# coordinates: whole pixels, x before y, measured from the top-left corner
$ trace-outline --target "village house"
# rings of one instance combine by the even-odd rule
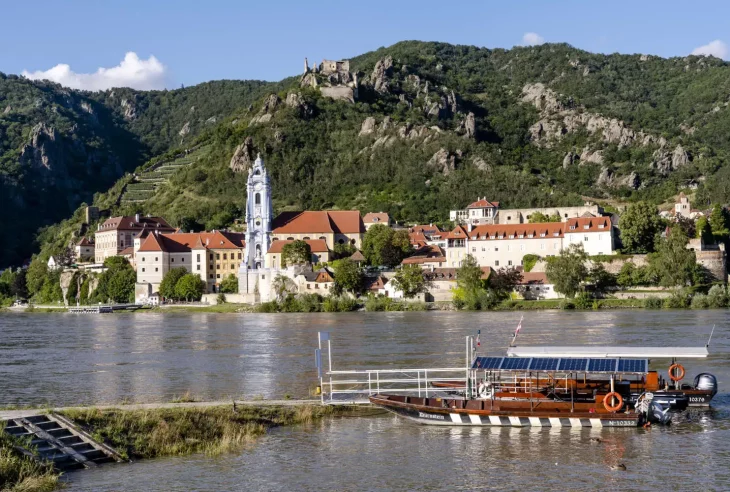
[[[564,297],[554,290],[554,286],[550,284],[544,272],[522,272],[522,278],[515,287],[515,292],[522,298],[526,300],[556,299]]]
[[[416,250],[413,254],[402,261],[402,264],[406,265],[411,264],[415,264],[421,266],[421,268],[426,269],[443,266],[446,262],[446,258],[443,249],[437,246],[425,245]]]
[[[273,241],[269,249],[266,253],[265,260],[265,267],[275,269],[284,268],[281,261],[281,256],[285,245],[294,242],[290,240],[279,240]],[[312,254],[310,260],[313,265],[322,262],[329,262],[331,258],[330,251],[325,241],[320,239],[308,239],[304,241],[310,246]]]
[[[391,224],[390,218],[388,214],[383,212],[371,212],[364,215],[363,221],[366,231],[374,225],[379,224],[390,226]]]
[[[559,216],[562,222],[572,218],[601,216],[603,212],[602,208],[595,204],[590,203],[577,207],[558,207],[511,209],[500,210],[499,203],[488,200],[484,197],[468,205],[464,210],[450,210],[450,220],[458,224],[471,226],[505,224],[519,224],[528,223],[532,215],[538,213],[547,216]]]
[[[88,237],[84,237],[79,241],[77,242],[74,248],[74,257],[77,262],[89,262],[95,260],[95,245],[93,239],[91,241]]]
[[[328,248],[333,250],[337,244],[351,244],[360,250],[365,231],[365,227],[360,212],[356,211],[319,211],[283,212],[277,216],[272,225],[272,241],[281,240],[310,240],[317,239],[325,241]]]
[[[428,294],[425,300],[432,302],[453,301],[453,292],[457,287],[456,279],[457,281],[458,268],[446,267],[442,268],[434,268],[424,272],[424,277],[429,283]],[[493,271],[490,267],[482,267],[482,280],[487,280]]]
[[[415,248],[419,248],[425,245],[434,245],[443,248],[447,247],[447,242],[442,231],[441,231],[438,226],[432,224],[428,225],[419,225],[413,226],[408,229],[410,241]]]
[[[334,285],[334,275],[331,269],[325,268],[321,268],[317,270],[303,272],[295,276],[295,281],[297,285],[299,293],[318,294],[326,297],[330,292]]]
[[[175,228],[171,226],[161,217],[143,216],[137,214],[133,216],[122,216],[109,218],[98,226],[95,236],[95,263],[103,263],[106,258],[117,255],[126,248],[134,245],[134,239],[141,235],[145,235],[150,232],[156,232],[162,234],[175,232]]]
[[[194,233],[148,234],[134,255],[137,268],[137,297],[146,297],[159,290],[159,286],[167,271],[177,267],[185,267],[189,272],[197,274],[206,281],[206,293],[218,292],[221,281],[232,274],[236,274],[245,255],[244,234],[221,231]]]

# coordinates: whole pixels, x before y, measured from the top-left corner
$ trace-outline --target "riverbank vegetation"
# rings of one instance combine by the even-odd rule
[[[137,459],[204,453],[212,455],[238,450],[274,427],[307,423],[324,417],[351,412],[352,408],[315,405],[281,406],[260,406],[242,405],[235,408],[231,406],[133,410],[113,409],[103,410],[95,408],[67,410],[62,413],[91,433],[93,437],[112,446],[126,458]]]
[[[28,443],[20,439],[11,436],[2,430],[4,424],[0,423],[0,490],[4,492],[43,492],[52,491],[57,485],[59,476],[53,469],[51,463],[39,461],[19,451],[20,446],[29,449]]]

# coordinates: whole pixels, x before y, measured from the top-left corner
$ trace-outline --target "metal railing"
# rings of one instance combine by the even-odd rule
[[[327,371],[321,381],[321,395],[322,403],[339,403],[366,402],[368,397],[384,391],[395,393],[415,394],[419,397],[426,397],[440,392],[464,390],[465,368],[432,368],[398,369],[342,370],[335,370]],[[432,383],[461,383],[460,386],[445,388],[432,387]]]

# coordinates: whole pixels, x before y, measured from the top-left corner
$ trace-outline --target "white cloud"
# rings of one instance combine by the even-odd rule
[[[540,45],[546,42],[544,38],[538,34],[534,32],[528,32],[523,35],[522,42],[523,40],[523,45],[530,46]]]
[[[95,73],[75,73],[68,64],[59,64],[45,71],[28,72],[24,70],[21,74],[30,79],[45,79],[53,81],[70,88],[94,91],[104,90],[114,87],[128,87],[143,90],[164,89],[166,85],[167,73],[167,68],[152,55],[147,60],[141,59],[133,52],[128,52],[119,65],[109,68],[99,67]]]
[[[690,53],[693,55],[697,55],[714,56],[721,59],[727,59],[730,52],[728,45],[724,42],[720,40],[715,40],[707,44],[696,48]]]

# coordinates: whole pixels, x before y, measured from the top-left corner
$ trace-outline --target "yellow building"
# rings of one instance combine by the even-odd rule
[[[278,240],[273,242],[266,255],[265,260],[265,267],[268,268],[278,269],[282,267],[281,257],[284,245],[294,242],[290,240]],[[310,247],[312,253],[311,262],[313,264],[330,261],[330,251],[325,241],[320,239],[311,240],[305,240]]]
[[[351,244],[360,250],[365,231],[365,227],[359,211],[306,211],[302,212],[283,212],[275,219],[272,228],[272,240],[323,240],[329,249],[333,249],[338,244]]]

